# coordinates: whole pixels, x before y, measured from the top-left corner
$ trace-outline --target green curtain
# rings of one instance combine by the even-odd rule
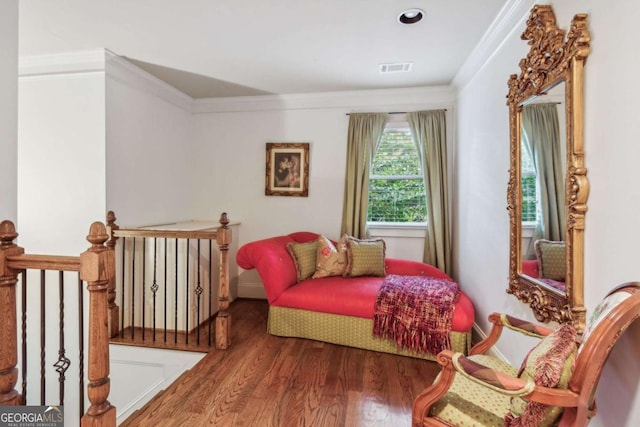
[[[387,113],[351,113],[349,119],[347,150],[347,158],[345,180],[345,190],[343,204],[343,213],[341,231],[341,235],[348,234],[358,238],[367,238],[367,229],[366,224],[368,201],[369,173],[375,151],[379,143],[388,115]]]
[[[555,241],[563,241],[565,237],[565,211],[564,170],[562,163],[563,156],[562,152],[557,105],[552,103],[527,104],[523,109],[522,118],[522,139],[532,156],[536,174],[539,197],[539,209],[538,222],[526,254],[526,258],[535,258],[534,243],[540,238]]]
[[[448,192],[447,164],[446,123],[446,111],[442,110],[407,112],[407,118],[419,155],[424,176],[426,193],[427,215],[427,222],[424,252],[424,262],[435,266],[451,276],[451,246]]]

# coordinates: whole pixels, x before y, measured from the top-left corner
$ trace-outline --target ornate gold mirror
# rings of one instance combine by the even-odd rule
[[[510,220],[510,267],[508,292],[530,305],[538,321],[572,322],[580,333],[584,330],[585,312],[583,293],[583,248],[586,205],[589,189],[584,162],[583,135],[583,67],[589,52],[590,35],[587,26],[587,14],[578,14],[573,18],[568,34],[557,27],[554,14],[550,5],[536,5],[532,10],[521,38],[528,41],[530,52],[519,62],[520,74],[510,76],[508,99],[510,123],[510,167],[507,197]]]

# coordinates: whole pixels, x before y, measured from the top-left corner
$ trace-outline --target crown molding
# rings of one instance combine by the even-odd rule
[[[105,66],[105,49],[90,50],[38,55],[20,56],[18,62],[18,72],[19,78],[71,74],[83,74],[100,72],[104,72]]]
[[[135,65],[122,56],[117,55],[110,51],[106,50],[106,79],[116,81],[129,87],[134,90],[150,94],[162,99],[190,113],[191,113],[194,99],[179,90]]]
[[[452,85],[460,92],[472,81],[479,71],[483,68],[502,46],[512,32],[522,25],[526,20],[532,8],[536,3],[541,4],[550,3],[547,1],[523,0],[508,0],[498,14],[492,23],[452,80]]]
[[[352,111],[372,111],[382,105],[387,109],[392,105],[396,105],[402,108],[409,108],[413,105],[422,107],[432,104],[437,107],[445,107],[453,104],[455,97],[455,90],[450,86],[436,86],[432,87],[415,87],[407,88],[328,92],[279,95],[271,95],[236,97],[195,99],[193,103],[193,113],[251,112],[272,110],[325,109],[343,108]]]
[[[194,113],[209,113],[325,109],[345,109],[350,112],[363,111],[374,111],[409,110],[413,108],[449,108],[455,104],[455,88],[451,86],[439,86],[328,92],[293,94],[194,99],[135,65],[126,59],[106,49],[91,50],[42,55],[24,56],[19,58],[19,79],[47,79],[101,73],[105,75],[107,80],[116,81],[137,90],[154,95],[186,111]]]
[[[20,80],[31,79],[42,79],[65,78],[73,76],[83,76],[91,74],[104,74],[106,79],[120,82],[132,88],[158,97],[191,113],[193,99],[177,89],[136,66],[122,57],[105,48],[89,50],[41,55],[25,56],[19,57],[19,76]]]

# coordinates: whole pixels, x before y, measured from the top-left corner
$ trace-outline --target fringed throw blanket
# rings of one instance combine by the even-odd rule
[[[416,351],[424,353],[436,354],[444,349],[450,349],[451,345],[449,336],[454,305],[458,291],[458,284],[450,280],[421,276],[387,275],[377,295],[374,314],[374,325],[373,332],[375,336],[392,339],[400,346]]]

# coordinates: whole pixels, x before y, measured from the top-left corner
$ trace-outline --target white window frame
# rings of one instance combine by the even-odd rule
[[[425,228],[427,224],[426,221],[416,222],[401,222],[367,221],[367,225],[372,235],[381,237],[385,236],[392,237],[426,237]],[[407,131],[411,129],[406,118],[406,114],[395,114],[390,121],[387,122],[383,131]],[[408,175],[388,176],[370,175],[368,179],[387,179],[391,178],[414,179],[420,178],[424,181],[424,175]]]

